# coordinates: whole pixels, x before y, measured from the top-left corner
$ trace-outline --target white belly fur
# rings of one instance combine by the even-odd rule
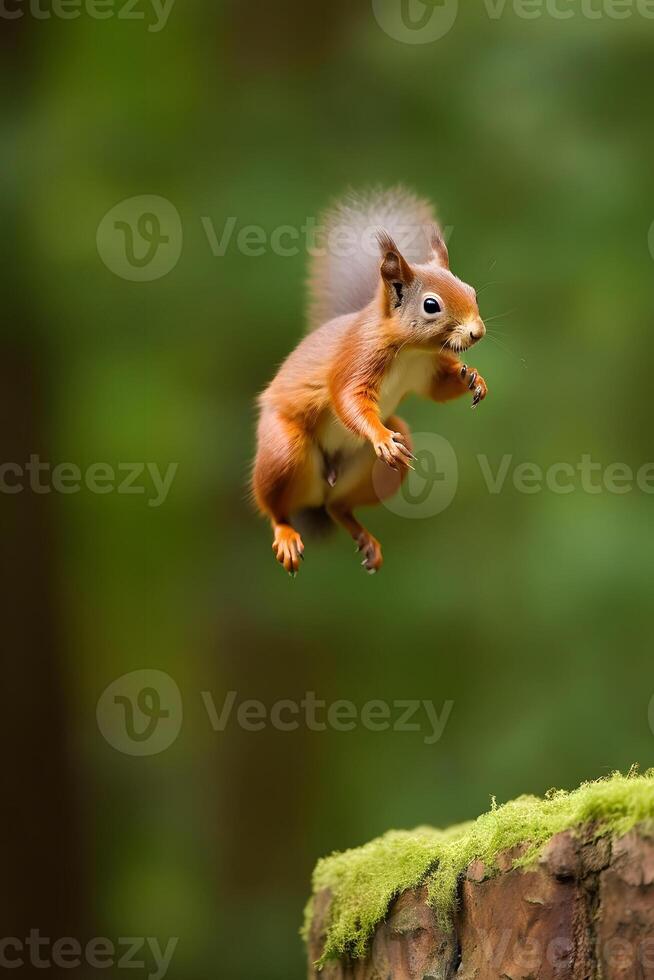
[[[320,453],[316,451],[315,474],[309,493],[311,506],[316,506],[328,499],[338,497],[354,474],[348,474],[348,456],[355,465],[354,456],[360,456],[362,449],[367,458],[365,441],[346,428],[331,412],[317,431],[317,440],[323,453],[329,456],[340,456],[339,473],[336,486],[333,491],[326,482],[323,471],[324,462]],[[405,396],[411,392],[421,393],[427,390],[434,371],[434,354],[417,351],[407,351],[398,356],[383,380],[379,397],[380,416],[383,421],[391,415]]]
[[[383,420],[393,413],[403,398],[410,392],[424,393],[427,389],[434,372],[434,354],[430,352],[418,351],[405,351],[398,355],[385,377],[381,387],[379,400],[380,408],[380,416]]]
[[[379,395],[379,405],[380,417],[383,421],[391,415],[405,396],[411,392],[421,393],[426,392],[434,372],[434,353],[419,351],[406,351],[398,356],[384,378]],[[365,441],[346,428],[331,412],[318,431],[318,441],[323,450],[329,454],[355,452]]]

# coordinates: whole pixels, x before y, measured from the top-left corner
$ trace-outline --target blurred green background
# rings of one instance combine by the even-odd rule
[[[4,308],[0,369],[4,460],[24,464],[32,453],[49,462],[180,464],[165,504],[150,508],[146,495],[25,492],[2,496],[5,768],[3,936],[131,936],[180,937],[169,978],[300,978],[306,969],[298,929],[315,859],[393,828],[461,821],[502,800],[653,761],[648,707],[654,688],[651,647],[652,495],[614,492],[518,493],[509,478],[500,494],[489,494],[475,455],[485,452],[494,471],[506,453],[517,463],[623,462],[635,469],[652,459],[651,398],[653,259],[647,240],[653,217],[651,104],[654,23],[635,8],[629,18],[591,17],[571,2],[572,18],[519,16],[511,3],[494,19],[482,1],[462,4],[450,32],[432,43],[414,44],[390,37],[368,1],[337,0],[325,5],[178,0],[161,31],[143,0],[144,20],[50,17],[0,17],[3,99],[1,196]],[[449,236],[453,270],[478,287],[490,334],[473,354],[492,391],[481,409],[410,401],[401,411],[415,430],[445,435],[457,453],[460,486],[451,507],[436,517],[410,521],[380,507],[365,518],[385,546],[386,568],[373,579],[363,574],[344,533],[308,549],[301,575],[293,582],[273,562],[268,528],[249,507],[245,485],[253,452],[254,398],[304,330],[306,254],[245,256],[232,240],[223,257],[212,254],[203,217],[220,235],[230,217],[237,226],[300,226],[346,188],[400,180],[435,200]],[[326,701],[415,698],[455,704],[440,742],[426,746],[423,732],[246,731],[232,718],[223,733],[211,730],[202,692],[211,691],[219,711],[228,691],[271,705],[312,692]],[[141,758],[118,751],[98,731],[95,704],[115,678],[143,667],[165,671],[179,687],[185,709],[180,735],[165,752]],[[97,226],[115,204],[138,195],[161,195],[177,208],[184,232],[180,260],[166,276],[149,282],[128,281],[102,263],[96,245]]]

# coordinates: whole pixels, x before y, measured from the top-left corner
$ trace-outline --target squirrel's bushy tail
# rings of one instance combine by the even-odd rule
[[[380,254],[376,236],[381,229],[388,232],[409,262],[419,263],[427,261],[429,253],[429,229],[436,223],[431,204],[399,186],[389,189],[378,188],[362,193],[351,192],[324,214],[319,224],[318,253],[312,257],[309,281],[310,306],[309,319],[311,330],[337,316],[362,310],[375,295],[379,280]]]

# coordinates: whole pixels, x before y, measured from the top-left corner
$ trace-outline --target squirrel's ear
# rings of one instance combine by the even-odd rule
[[[402,304],[404,296],[404,288],[409,286],[415,278],[413,271],[402,255],[394,241],[387,232],[381,231],[377,236],[382,258],[380,270],[381,276],[385,284],[388,299],[389,311],[398,308]]]
[[[433,259],[438,262],[441,267],[449,270],[449,255],[447,247],[438,226],[434,225],[431,229],[429,239]]]

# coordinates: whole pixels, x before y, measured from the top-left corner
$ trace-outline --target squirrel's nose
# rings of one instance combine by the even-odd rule
[[[475,342],[479,340],[484,336],[485,332],[485,326],[483,321],[479,320],[470,327],[469,335],[472,342]]]

